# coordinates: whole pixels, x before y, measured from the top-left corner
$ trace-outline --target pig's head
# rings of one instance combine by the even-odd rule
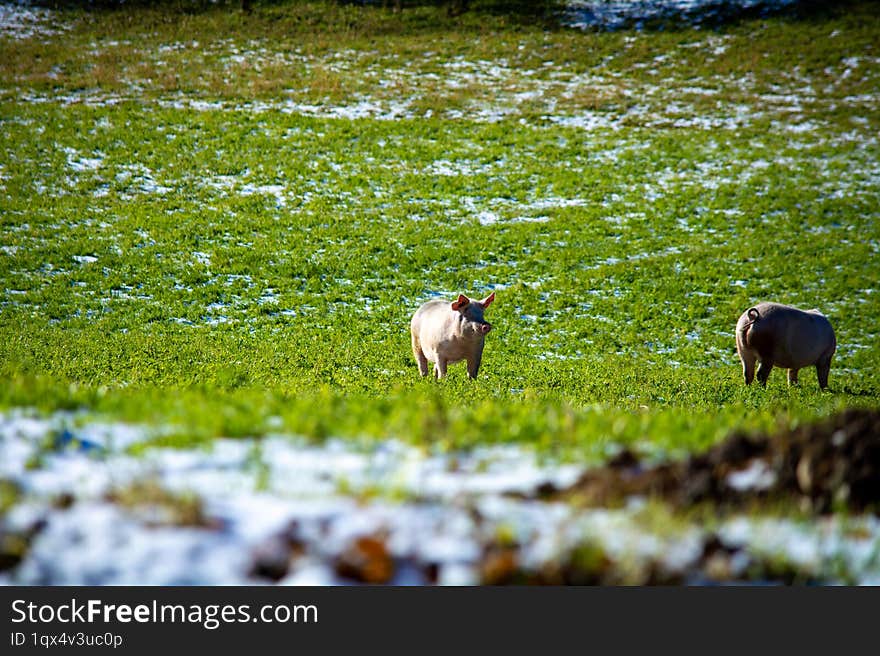
[[[452,310],[458,313],[463,334],[484,335],[490,331],[493,326],[484,319],[484,311],[495,299],[494,292],[481,301],[472,300],[462,294],[459,295],[458,300],[451,304]]]

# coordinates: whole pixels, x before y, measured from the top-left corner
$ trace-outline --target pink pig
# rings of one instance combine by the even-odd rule
[[[472,300],[461,294],[455,302],[435,300],[423,304],[415,313],[410,324],[413,353],[418,363],[420,374],[425,377],[428,373],[428,362],[434,362],[434,375],[438,380],[446,376],[447,364],[465,359],[467,363],[468,378],[476,379],[481,362],[485,336],[493,328],[484,318],[484,310],[495,300],[494,292],[481,301]]]

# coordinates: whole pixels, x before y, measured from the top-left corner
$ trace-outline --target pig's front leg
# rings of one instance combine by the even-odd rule
[[[789,385],[798,385],[798,369],[792,368],[788,370],[788,381]]]
[[[436,379],[439,380],[443,378],[446,374],[447,368],[447,360],[438,354],[434,369],[434,374]]]
[[[471,379],[476,379],[480,367],[482,354],[482,348],[467,358],[467,365],[468,377]]]

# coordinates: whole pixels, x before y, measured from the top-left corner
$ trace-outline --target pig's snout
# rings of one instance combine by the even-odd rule
[[[480,330],[482,334],[486,334],[487,333],[492,329],[492,325],[488,323],[482,323],[484,324],[480,324]]]

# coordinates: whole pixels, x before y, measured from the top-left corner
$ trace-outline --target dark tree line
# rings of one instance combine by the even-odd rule
[[[848,5],[865,4],[880,7],[880,0],[796,0],[792,3],[780,4],[772,0],[706,0],[691,6],[670,0],[634,0],[628,12],[630,20],[617,28],[637,26],[641,29],[658,29],[697,24],[705,26],[719,25],[781,13],[796,19],[820,20],[824,17],[845,13]],[[554,22],[566,5],[566,0],[323,0],[340,5],[381,8],[399,13],[412,8],[432,6],[443,9],[450,18],[473,12],[508,16],[523,21]],[[260,6],[296,5],[315,0],[32,0],[33,4],[54,7],[73,7],[100,10],[124,10],[149,7],[163,8],[171,12],[193,13],[219,7],[226,7],[249,14]],[[589,14],[590,6],[584,6],[583,11]],[[594,0],[598,3],[617,0]],[[598,22],[595,29],[604,29]]]
[[[446,7],[447,14],[454,16],[460,15],[479,5],[481,9],[496,13],[526,14],[524,15],[546,14],[550,8],[560,5],[562,0],[333,0],[340,4],[380,7],[400,12],[409,7],[426,6]],[[143,7],[165,7],[191,11],[220,6],[226,6],[250,13],[259,5],[271,5],[294,4],[300,0],[35,0],[34,4],[53,7],[71,7],[101,9],[121,9]]]

